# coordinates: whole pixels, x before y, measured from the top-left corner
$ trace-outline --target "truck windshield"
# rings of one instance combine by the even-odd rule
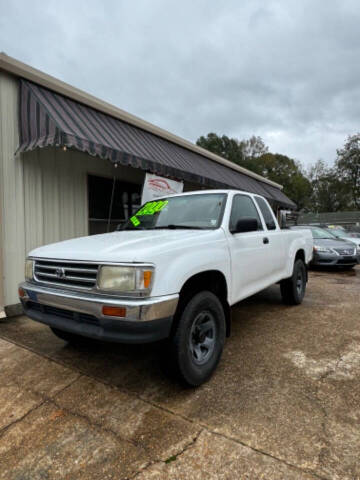
[[[122,230],[174,229],[214,229],[219,228],[226,200],[226,194],[194,194],[164,198],[146,203],[127,221]]]

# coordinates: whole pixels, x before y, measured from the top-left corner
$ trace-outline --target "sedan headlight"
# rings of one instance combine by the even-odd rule
[[[34,261],[29,259],[26,259],[25,264],[25,280],[32,280],[33,278],[33,273]]]
[[[314,251],[320,253],[326,253],[335,254],[335,253],[331,248],[320,246],[314,246]]]
[[[140,267],[112,266],[102,266],[98,278],[98,289],[109,291],[114,291],[122,293],[129,293],[143,295],[149,293],[151,289],[154,273],[154,269],[151,267]]]

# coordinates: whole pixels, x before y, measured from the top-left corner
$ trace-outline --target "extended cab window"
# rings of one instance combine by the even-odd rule
[[[266,225],[268,230],[275,230],[276,228],[276,224],[272,213],[269,207],[262,197],[255,197],[255,199],[259,207],[264,219]]]
[[[236,227],[238,221],[245,218],[254,218],[258,220],[258,230],[262,230],[262,223],[255,205],[251,197],[244,195],[237,195],[233,197],[233,201],[230,219],[229,228],[230,231],[234,231]]]

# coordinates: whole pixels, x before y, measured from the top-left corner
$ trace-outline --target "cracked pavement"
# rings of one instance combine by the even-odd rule
[[[234,307],[232,335],[227,341],[222,360],[212,380],[197,389],[184,389],[168,378],[161,368],[160,345],[132,346],[100,344],[74,348],[55,337],[47,327],[22,317],[0,321],[0,479],[12,480],[63,479],[177,479],[259,479],[360,480],[360,341],[359,318],[360,267],[353,272],[312,271],[304,303],[296,308],[281,305],[279,286],[274,286]]]

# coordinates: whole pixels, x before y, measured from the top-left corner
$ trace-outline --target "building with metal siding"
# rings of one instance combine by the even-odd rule
[[[18,84],[16,79],[6,73],[0,72],[0,184],[2,225],[1,229],[2,259],[0,270],[3,280],[3,307],[17,302],[16,293],[16,283],[18,279],[23,277],[23,264],[25,253],[25,231],[23,181],[23,163],[20,155],[13,156],[18,146]]]
[[[89,234],[102,227],[101,219],[89,217],[89,178],[115,179],[123,185],[141,187],[146,171],[154,171],[158,168],[165,168],[163,174],[184,180],[184,191],[205,187],[221,185],[236,186],[237,182],[243,183],[248,191],[259,190],[279,205],[295,206],[281,191],[281,186],[231,163],[186,141],[122,111],[62,82],[0,53],[0,258],[0,313],[4,307],[9,314],[18,310],[12,306],[18,305],[17,284],[23,279],[24,259],[30,250],[41,245]],[[34,116],[29,115],[24,126],[19,116],[21,103],[20,94],[21,79],[32,82],[36,88],[45,88],[47,92],[63,96],[69,105],[72,101],[82,109],[92,109],[92,114],[106,115],[119,125],[115,128],[138,129],[132,132],[133,149],[131,154],[122,155],[121,147],[103,144],[98,152],[67,143],[66,135],[60,141],[36,144],[39,137],[33,133],[24,149],[24,127],[29,133],[38,131],[30,122],[34,122]],[[207,160],[213,178],[202,177],[205,168],[197,165],[197,158],[203,165]],[[127,209],[131,208],[130,190],[127,194]],[[160,161],[164,166],[157,167],[156,150]],[[93,141],[90,137],[82,140],[82,144]],[[135,136],[142,143],[134,146]],[[136,149],[141,150],[143,156],[136,155]],[[176,160],[183,170],[176,170]],[[103,155],[106,148],[111,149]]]

